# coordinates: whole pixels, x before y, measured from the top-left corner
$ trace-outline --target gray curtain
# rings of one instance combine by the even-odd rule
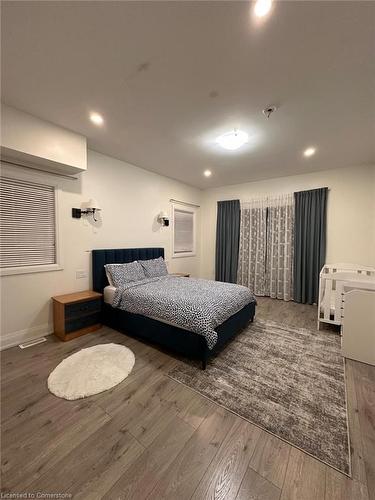
[[[322,188],[313,190],[298,192],[294,193],[295,201],[295,224],[294,247],[294,299],[296,302],[312,304],[318,302],[319,274],[321,269],[325,262],[326,244],[326,208],[328,188]]]
[[[231,200],[229,201],[219,201],[217,209],[216,247],[215,278],[218,281],[236,283],[238,262],[240,226],[240,204],[239,200]]]

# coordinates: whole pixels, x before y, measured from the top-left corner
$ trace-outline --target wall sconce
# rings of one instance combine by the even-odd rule
[[[94,222],[98,222],[95,216],[96,212],[101,210],[98,203],[95,199],[90,199],[89,201],[82,204],[82,208],[72,208],[72,217],[75,218],[81,218],[82,215],[87,215],[92,214]]]
[[[169,217],[167,213],[163,211],[161,211],[158,215],[158,217],[157,218],[159,223],[163,226],[168,227],[169,225]]]

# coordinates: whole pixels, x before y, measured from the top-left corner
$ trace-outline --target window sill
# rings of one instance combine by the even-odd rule
[[[196,257],[196,253],[194,252],[186,252],[184,253],[180,253],[174,254],[173,253],[172,258],[181,258],[192,257]]]
[[[50,272],[63,270],[63,266],[59,264],[50,264],[48,265],[25,266],[19,267],[13,267],[0,269],[0,276],[16,275],[25,274],[45,272]]]

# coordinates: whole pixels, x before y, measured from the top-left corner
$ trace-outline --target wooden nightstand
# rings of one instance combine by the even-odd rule
[[[101,327],[100,321],[101,317],[102,299],[102,294],[92,291],[85,291],[52,297],[53,303],[54,325],[54,334],[64,341],[67,341],[98,329]]]
[[[188,273],[170,273],[171,276],[182,277],[190,277],[190,274]]]

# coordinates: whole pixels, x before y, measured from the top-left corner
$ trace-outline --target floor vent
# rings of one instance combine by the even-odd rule
[[[20,348],[23,349],[34,346],[35,345],[42,343],[48,340],[44,337],[42,337],[31,341],[20,344],[19,345]]]

